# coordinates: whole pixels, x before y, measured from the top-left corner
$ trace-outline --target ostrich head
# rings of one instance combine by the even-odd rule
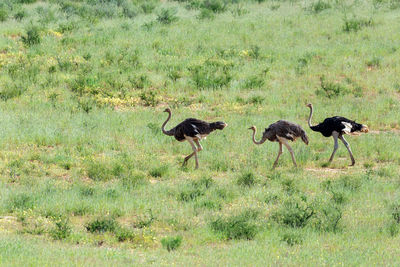
[[[311,103],[308,103],[307,105],[306,103],[306,107],[312,108],[312,104]]]
[[[225,128],[228,124],[225,124],[227,123],[220,121],[218,121],[213,124],[215,124],[215,128],[221,130]]]
[[[163,112],[171,113],[171,112],[170,108],[166,108]]]
[[[252,126],[249,128],[248,129],[255,131],[256,130],[256,126],[252,125],[254,126]]]

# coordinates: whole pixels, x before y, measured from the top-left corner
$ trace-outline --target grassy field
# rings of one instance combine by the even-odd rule
[[[0,6],[0,266],[29,265],[33,266],[64,265],[239,265],[251,266],[280,265],[400,265],[400,216],[400,65],[398,61],[400,50],[400,2],[395,0],[349,1],[299,1],[191,0],[183,1],[99,0],[62,1],[3,0]],[[205,149],[199,153],[200,169],[194,170],[194,159],[185,168],[180,167],[186,154],[191,153],[191,147],[162,134],[161,127],[167,116],[163,111],[167,106],[173,110],[168,129],[190,116],[210,121],[224,120],[229,126],[222,131],[216,131],[201,143]],[[307,125],[309,110],[304,106],[310,102],[314,105],[314,124],[337,114],[368,125],[371,133],[348,138],[357,163],[351,168],[347,151],[341,143],[332,165],[326,164],[333,148],[333,140],[310,130]],[[310,140],[309,147],[297,140],[293,147],[299,167],[294,168],[286,148],[275,170],[271,170],[279,145],[268,142],[258,147],[252,143],[250,125],[256,125],[260,131],[280,118],[299,123],[306,131]]]

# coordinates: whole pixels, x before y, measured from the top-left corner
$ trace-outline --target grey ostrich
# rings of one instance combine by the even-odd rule
[[[199,120],[194,118],[190,118],[186,119],[173,128],[169,130],[165,130],[165,126],[171,117],[171,110],[168,108],[163,111],[168,113],[168,117],[161,127],[163,133],[169,136],[174,136],[176,140],[181,142],[188,141],[192,147],[194,152],[184,158],[183,167],[194,154],[196,163],[196,169],[199,167],[197,153],[203,149],[199,141],[206,138],[210,133],[217,129],[220,130],[224,129],[228,125],[221,121],[213,122],[209,123],[205,121]],[[198,147],[196,149],[195,143]]]
[[[293,151],[287,141],[294,141],[300,137],[305,144],[308,145],[309,141],[307,136],[304,130],[297,124],[284,120],[280,120],[270,125],[266,128],[260,141],[255,141],[256,127],[254,126],[250,127],[249,129],[253,130],[253,134],[252,139],[255,144],[259,145],[264,143],[267,139],[272,142],[279,142],[279,150],[278,155],[273,166],[273,170],[276,166],[279,158],[282,153],[283,153],[282,148],[282,144],[286,146],[290,153],[294,165],[297,166]]]
[[[314,131],[320,132],[323,136],[328,137],[332,136],[334,140],[334,148],[328,163],[331,163],[336,152],[338,148],[338,139],[340,139],[346,147],[349,153],[351,160],[351,166],[355,165],[355,160],[351,150],[350,146],[344,137],[345,134],[357,135],[357,133],[362,132],[367,133],[369,130],[367,126],[348,119],[343,117],[337,116],[327,118],[321,123],[312,127],[311,123],[311,119],[313,114],[313,108],[312,103],[305,105],[310,108],[310,112],[308,120],[308,124],[310,128]]]

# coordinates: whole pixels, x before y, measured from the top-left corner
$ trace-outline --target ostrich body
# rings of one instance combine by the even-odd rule
[[[186,119],[173,128],[169,130],[165,130],[165,126],[171,117],[171,110],[168,108],[163,111],[168,113],[168,117],[162,126],[162,132],[166,135],[170,136],[174,136],[176,140],[182,142],[186,140],[189,142],[194,152],[184,158],[183,167],[194,154],[196,163],[196,170],[199,166],[197,152],[199,152],[203,149],[199,141],[206,138],[209,134],[215,130],[221,130],[225,128],[227,124],[221,121],[213,122],[211,123],[193,118]]]
[[[302,127],[297,124],[284,120],[280,120],[268,126],[265,130],[260,141],[255,141],[255,135],[257,130],[255,126],[250,127],[249,129],[253,130],[253,134],[252,139],[254,143],[258,145],[264,143],[267,139],[272,142],[279,142],[279,150],[278,155],[272,167],[275,168],[277,164],[279,157],[283,153],[282,148],[282,144],[286,146],[290,153],[294,165],[297,166],[293,151],[287,141],[294,141],[300,137],[305,144],[308,145],[309,141],[307,136],[305,132]]]
[[[351,150],[350,146],[346,140],[343,135],[347,134],[356,135],[360,132],[367,133],[369,130],[367,126],[348,119],[343,117],[337,116],[327,118],[321,123],[312,127],[311,120],[313,113],[313,108],[312,104],[305,105],[310,108],[310,114],[308,120],[308,124],[310,128],[314,131],[320,132],[323,136],[328,137],[332,136],[334,140],[334,148],[328,163],[332,162],[334,156],[338,148],[338,139],[340,139],[346,147],[349,153],[351,160],[351,166],[355,165],[355,160]]]

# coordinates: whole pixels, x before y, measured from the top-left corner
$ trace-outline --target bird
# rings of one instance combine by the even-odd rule
[[[282,144],[286,146],[290,153],[294,166],[297,167],[297,165],[292,148],[290,146],[287,141],[295,141],[299,136],[306,145],[309,145],[309,140],[305,132],[300,125],[284,120],[280,120],[270,125],[265,130],[260,141],[256,141],[255,138],[256,130],[257,132],[256,126],[252,126],[248,129],[254,130],[253,131],[252,139],[255,144],[259,145],[264,143],[267,139],[272,142],[279,142],[279,150],[278,155],[273,165],[273,170],[276,166],[279,158],[283,152],[282,149]]]
[[[338,148],[338,139],[340,139],[348,150],[351,160],[351,165],[349,166],[354,166],[355,160],[349,144],[346,140],[343,135],[347,134],[354,135],[358,135],[359,132],[367,133],[369,130],[367,125],[359,124],[352,120],[348,119],[344,117],[338,116],[327,118],[321,123],[312,127],[311,120],[313,113],[313,107],[311,103],[305,105],[310,108],[310,114],[308,120],[308,124],[312,131],[320,132],[323,136],[328,137],[332,136],[334,140],[334,148],[328,163],[331,163]]]
[[[174,136],[176,140],[181,142],[185,141],[185,140],[189,142],[194,152],[185,157],[182,166],[185,166],[188,160],[194,155],[195,157],[196,170],[199,166],[197,152],[200,152],[203,148],[200,143],[200,140],[205,139],[209,134],[215,130],[223,130],[227,125],[227,123],[220,121],[210,123],[205,121],[193,118],[188,118],[183,121],[173,128],[169,130],[165,130],[165,126],[171,117],[171,112],[170,108],[167,108],[163,111],[168,113],[168,117],[161,127],[163,133],[168,136]],[[198,147],[196,149],[195,143]]]

